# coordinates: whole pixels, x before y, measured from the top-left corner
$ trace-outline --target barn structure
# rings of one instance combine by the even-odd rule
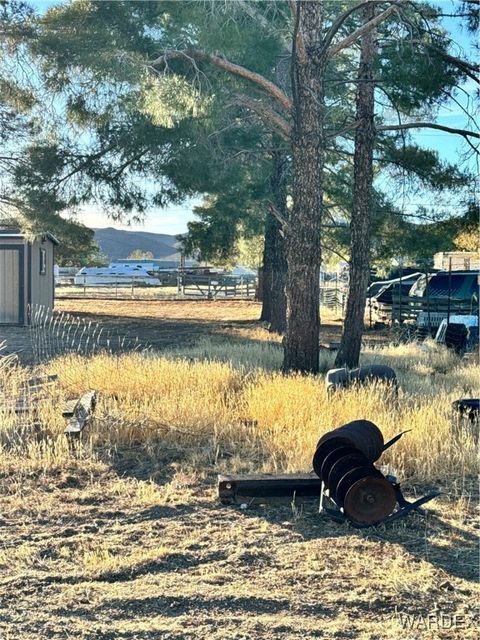
[[[26,325],[30,323],[30,310],[33,305],[41,305],[53,309],[54,301],[54,249],[58,242],[55,237],[48,233],[39,234],[33,237],[28,237],[16,229],[0,227],[0,324]]]

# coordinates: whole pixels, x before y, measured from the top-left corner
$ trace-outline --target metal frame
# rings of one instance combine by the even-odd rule
[[[320,495],[319,513],[324,513],[337,522],[342,523],[350,523],[353,527],[361,529],[388,523],[407,516],[410,512],[415,511],[423,516],[427,514],[420,506],[439,496],[442,492],[434,492],[416,500],[413,503],[406,500],[401,490],[400,484],[392,476],[387,476],[388,479],[395,491],[396,500],[398,505],[398,509],[388,516],[379,522],[369,524],[357,522],[347,517],[334,501],[329,497],[323,482]],[[325,499],[329,500],[331,506],[324,506]]]
[[[336,521],[342,523],[349,522],[354,528],[366,528],[386,524],[406,516],[413,510],[422,515],[427,513],[420,507],[442,493],[433,492],[412,502],[407,501],[402,492],[399,484],[394,476],[388,475],[382,478],[390,484],[395,493],[396,510],[395,503],[391,505],[395,510],[381,520],[373,522],[359,522],[347,515],[341,505],[336,502],[334,498],[330,496],[328,487],[320,478],[320,471],[315,469],[316,474],[293,474],[271,475],[267,474],[253,475],[218,475],[218,493],[220,501],[224,504],[235,503],[239,496],[252,498],[307,497],[319,497],[319,513],[324,513]],[[392,438],[382,446],[382,452],[388,449],[410,430],[405,430]],[[372,471],[377,471],[372,463]]]

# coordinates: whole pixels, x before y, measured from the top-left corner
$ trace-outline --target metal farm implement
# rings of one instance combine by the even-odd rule
[[[421,506],[438,496],[438,492],[429,494],[413,502],[406,501],[396,477],[385,475],[373,464],[381,457],[382,453],[398,441],[405,432],[399,434],[386,443],[380,430],[374,423],[366,420],[356,420],[327,433],[319,440],[313,459],[313,473],[307,474],[218,476],[219,499],[225,504],[235,502],[238,496],[255,498],[262,497],[314,496],[319,497],[320,511],[340,522],[350,522],[354,527],[363,528],[389,522],[404,517],[413,511],[424,514]]]
[[[0,405],[13,412],[18,416],[29,416],[35,434],[40,438],[42,431],[42,423],[40,415],[43,403],[50,397],[50,392],[58,383],[58,375],[48,375],[50,376],[30,378],[24,382],[17,397],[7,399],[0,390]],[[72,445],[79,439],[84,429],[92,420],[96,405],[97,395],[95,391],[88,391],[81,396],[68,400],[61,410],[62,416],[66,422],[64,433]]]

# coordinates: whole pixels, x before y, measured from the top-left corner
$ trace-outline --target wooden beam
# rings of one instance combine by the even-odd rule
[[[251,497],[280,497],[307,496],[320,496],[321,481],[314,473],[308,474],[287,474],[273,475],[265,474],[243,475],[218,475],[218,493],[221,503],[232,503],[238,496]]]

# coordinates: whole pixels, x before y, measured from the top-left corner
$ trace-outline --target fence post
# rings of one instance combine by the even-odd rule
[[[400,326],[402,323],[402,288],[403,266],[403,260],[400,264],[400,268],[399,289],[399,315],[398,320]]]
[[[338,271],[335,275],[335,313],[338,313]]]
[[[430,301],[429,280],[429,275],[428,268],[425,269],[426,281],[426,291],[427,307],[428,329],[429,335],[431,332],[431,322]]]
[[[452,259],[450,256],[449,261],[448,282],[448,292],[447,313],[447,328],[450,320],[451,302],[451,287],[452,263]]]

